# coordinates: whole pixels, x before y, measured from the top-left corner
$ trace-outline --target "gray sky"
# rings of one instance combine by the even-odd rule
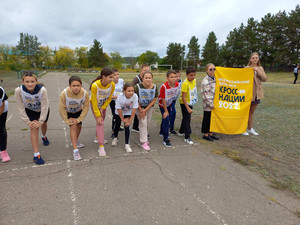
[[[42,45],[48,45],[52,48],[66,46],[73,48],[83,46],[90,47],[95,39],[99,40],[107,53],[118,51],[123,56],[137,56],[148,50],[155,51],[161,56],[165,56],[167,47],[170,42],[175,42],[187,45],[192,36],[199,38],[199,44],[203,47],[209,32],[214,31],[220,44],[225,42],[229,32],[242,23],[247,24],[247,19],[251,17],[258,21],[269,12],[273,14],[284,10],[288,12],[294,10],[299,0],[250,0],[246,1],[230,0],[225,1],[217,0],[187,0],[183,1],[179,0],[86,0],[5,0],[1,0],[0,9],[0,44],[17,45],[20,32],[27,33],[37,36]]]

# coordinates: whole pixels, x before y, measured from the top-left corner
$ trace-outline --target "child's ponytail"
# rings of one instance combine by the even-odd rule
[[[90,89],[91,91],[92,84],[96,81],[102,79],[103,76],[108,76],[114,73],[112,71],[110,68],[106,68],[106,67],[102,69],[100,75],[101,76],[99,76],[91,82]]]

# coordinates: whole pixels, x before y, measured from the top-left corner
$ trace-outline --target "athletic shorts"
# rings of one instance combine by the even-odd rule
[[[36,121],[38,121],[40,117],[41,112],[38,112],[30,110],[26,108],[25,107],[25,111],[30,121],[38,120]],[[48,108],[48,113],[45,121],[43,122],[47,122],[49,117],[50,112],[50,108]]]
[[[79,116],[80,118],[80,116],[82,112],[82,109],[81,111],[74,113],[68,113],[67,111],[68,120],[69,118],[73,118],[77,119]],[[82,122],[81,122],[77,124],[82,124]]]
[[[251,105],[255,105],[260,104],[260,99],[257,99],[257,97],[255,97],[255,100],[251,102]]]

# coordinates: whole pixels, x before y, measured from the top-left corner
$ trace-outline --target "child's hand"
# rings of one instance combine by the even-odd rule
[[[103,109],[102,108],[99,110],[102,118],[103,115]]]
[[[146,114],[145,108],[144,110],[143,108],[140,112],[139,117],[139,119],[144,119]]]
[[[168,110],[167,112],[166,110],[163,114],[162,118],[163,117],[164,120],[167,116],[169,116]]]
[[[101,117],[97,117],[97,124],[99,125],[103,124],[103,120],[102,115]]]
[[[189,114],[193,113],[193,110],[192,109],[188,107],[187,111],[189,112],[187,113],[191,113]]]
[[[124,126],[126,127],[130,126],[131,123],[130,118],[124,118]]]

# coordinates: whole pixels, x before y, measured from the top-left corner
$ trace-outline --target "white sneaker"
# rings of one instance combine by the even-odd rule
[[[79,148],[83,148],[84,146],[85,145],[79,142],[77,142],[77,147]]]
[[[73,152],[73,157],[75,161],[81,160],[82,158],[80,155],[79,151],[75,151],[77,152]]]
[[[96,139],[95,138],[93,142],[95,143],[98,143],[98,140]],[[104,144],[107,144],[108,142],[108,141],[104,139]]]
[[[255,135],[256,136],[260,134],[258,133],[252,128],[249,130],[247,130],[249,134]]]
[[[125,144],[125,149],[127,153],[131,153],[132,151],[132,150],[129,144]]]
[[[242,133],[242,135],[247,136],[250,134],[246,131],[247,132]]]
[[[189,138],[188,139],[184,139],[184,142],[190,145],[193,145],[193,141]]]
[[[117,146],[118,140],[118,138],[114,138],[112,141],[111,145],[113,146]]]
[[[99,147],[98,152],[100,157],[101,156],[106,156],[106,153],[104,147]]]

